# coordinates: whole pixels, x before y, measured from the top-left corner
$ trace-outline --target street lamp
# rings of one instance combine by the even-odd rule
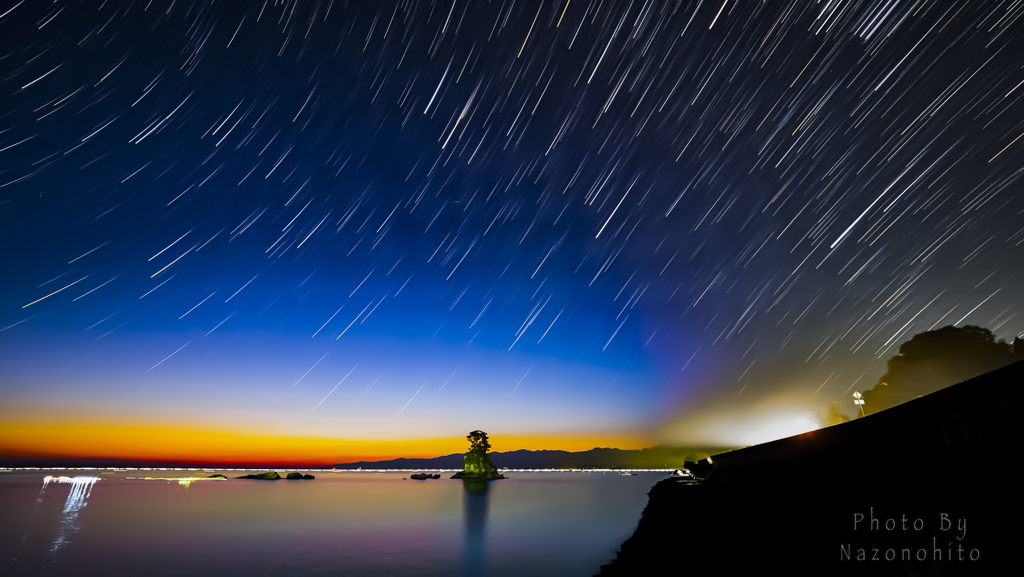
[[[863,404],[864,406],[865,401],[861,398],[862,396],[857,390],[853,394],[854,399],[854,404],[860,406],[861,415],[865,417],[864,409]]]

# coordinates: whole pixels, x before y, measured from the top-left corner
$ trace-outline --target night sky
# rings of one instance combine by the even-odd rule
[[[853,416],[852,393],[875,385],[900,343],[934,326],[978,324],[1009,340],[1023,332],[1024,209],[1024,6],[1018,2],[622,0],[376,2],[304,1],[25,1],[0,3],[0,417],[9,427],[130,426],[336,440],[460,439],[471,429],[487,430],[497,450],[521,448],[500,438],[549,439],[547,447],[648,446],[657,443],[747,445],[818,412],[835,399]]]

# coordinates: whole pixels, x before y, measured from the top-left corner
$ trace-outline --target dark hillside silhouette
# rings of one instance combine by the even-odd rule
[[[961,576],[1010,574],[1019,564],[1019,521],[1022,513],[1017,466],[1020,436],[1017,413],[1024,400],[1024,362],[1018,362],[878,413],[804,434],[713,456],[689,468],[706,482],[695,485],[680,477],[669,477],[655,485],[636,531],[622,546],[615,560],[602,568],[600,576],[669,575],[756,575],[776,570],[782,575]]]

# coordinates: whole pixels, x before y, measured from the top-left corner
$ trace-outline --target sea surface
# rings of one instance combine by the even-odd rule
[[[447,479],[453,472],[441,473],[442,479],[422,481],[407,479],[411,472],[301,470],[317,477],[310,481],[267,481],[234,479],[247,471],[211,470],[17,470],[0,472],[0,574],[5,575],[269,576],[310,575],[338,576],[523,575],[593,576],[635,529],[652,486],[668,474],[664,472],[505,472],[509,479],[473,484]],[[213,473],[223,473],[229,480],[205,479]]]

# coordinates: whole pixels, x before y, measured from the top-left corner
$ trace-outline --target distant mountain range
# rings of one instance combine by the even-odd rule
[[[491,452],[492,461],[497,468],[522,469],[634,468],[641,469],[683,468],[686,457],[703,457],[729,450],[725,448],[686,448],[657,446],[638,450],[624,450],[612,448],[596,448],[585,451],[573,452],[555,450]],[[43,468],[86,467],[126,467],[181,468],[186,467],[219,468],[288,469],[321,468],[326,465],[318,463],[213,463],[206,461],[174,462],[85,458],[52,458],[6,457],[0,455],[0,467],[39,467]],[[402,458],[382,461],[359,461],[326,466],[340,469],[462,469],[464,465],[463,453],[423,459]]]
[[[687,456],[701,457],[720,452],[721,448],[703,448],[699,449],[657,446],[638,450],[626,450],[611,448],[598,448],[577,452],[555,450],[494,452],[489,453],[495,466],[499,468],[519,469],[580,468],[682,468]],[[461,469],[464,463],[462,454],[453,454],[433,458],[421,459],[402,458],[383,461],[362,461],[333,465],[339,469]]]

